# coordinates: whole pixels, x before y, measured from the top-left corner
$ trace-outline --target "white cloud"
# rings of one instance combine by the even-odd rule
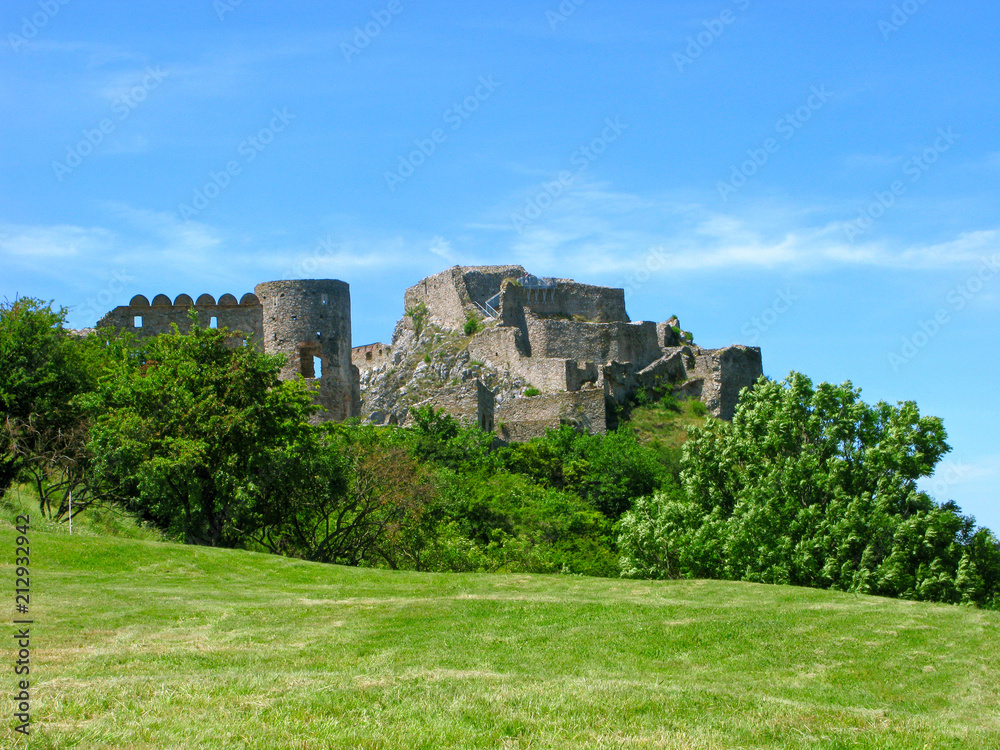
[[[106,251],[113,244],[114,234],[106,229],[98,227],[83,227],[71,225],[35,226],[0,223],[0,254],[27,259],[31,262],[43,262],[47,260],[89,256]]]
[[[721,270],[783,269],[808,273],[855,267],[925,270],[969,267],[1000,250],[1000,230],[991,229],[963,232],[943,242],[925,243],[888,239],[848,240],[842,221],[818,220],[820,215],[838,214],[837,207],[810,208],[798,206],[758,205],[741,213],[720,211],[703,204],[669,198],[652,198],[611,191],[602,185],[591,183],[571,188],[551,202],[536,220],[518,227],[512,220],[502,224],[495,215],[465,228],[494,235],[497,255],[503,253],[501,236],[509,234],[508,254],[544,274],[571,267],[587,273],[634,270],[644,265],[652,252],[662,259],[662,272]],[[510,203],[521,206],[523,199],[514,198]]]

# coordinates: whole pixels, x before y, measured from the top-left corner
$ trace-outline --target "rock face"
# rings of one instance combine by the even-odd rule
[[[352,362],[360,371],[361,416],[375,423],[406,423],[413,406],[431,404],[509,440],[523,440],[543,433],[546,429],[566,422],[598,434],[616,426],[619,409],[641,389],[657,393],[672,392],[701,400],[715,416],[731,420],[741,388],[751,386],[762,373],[760,348],[740,346],[711,350],[694,345],[673,319],[665,323],[631,322],[625,310],[624,290],[581,284],[568,279],[542,279],[527,274],[522,266],[456,267],[424,279],[405,292],[405,315],[396,325],[391,345],[372,344],[352,350]]]

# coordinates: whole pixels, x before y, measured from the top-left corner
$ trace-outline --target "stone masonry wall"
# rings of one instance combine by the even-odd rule
[[[505,440],[519,442],[543,435],[547,429],[562,424],[571,424],[592,434],[604,434],[607,429],[605,399],[603,390],[589,389],[575,392],[565,392],[509,399],[497,407],[495,417],[498,435]]]
[[[279,377],[286,379],[302,375],[309,382],[318,386],[313,400],[327,412],[319,417],[324,420],[342,420],[358,415],[356,375],[351,362],[351,314],[349,286],[345,282],[334,280],[265,281],[254,288],[263,309],[263,336],[265,352],[272,354],[281,354],[287,359]],[[322,374],[315,372],[314,362],[318,359]]]
[[[589,361],[602,364],[611,361],[634,362],[640,369],[661,356],[661,350],[657,343],[656,324],[651,322],[629,323],[586,323],[564,320],[538,319],[529,316],[528,327],[532,356],[551,357]]]
[[[482,304],[499,291],[502,281],[509,277],[519,277],[525,273],[521,266],[500,266],[466,267],[456,266],[424,279],[406,290],[404,297],[404,309],[408,311],[414,309],[422,302],[427,308],[426,322],[451,330],[461,330],[469,314],[479,313],[474,303]]]
[[[392,351],[391,346],[380,342],[370,344],[351,348],[351,363],[361,371],[365,371],[391,362],[392,358]]]
[[[246,293],[239,302],[232,294],[223,294],[217,302],[210,294],[201,294],[196,301],[186,294],[178,295],[174,301],[162,294],[156,295],[151,303],[144,295],[135,295],[128,305],[116,307],[97,322],[95,327],[113,327],[129,331],[141,337],[169,333],[172,324],[176,324],[181,332],[186,331],[190,328],[189,310],[193,309],[198,313],[200,325],[210,326],[215,319],[216,327],[225,327],[248,335],[233,338],[233,345],[241,345],[244,339],[262,348],[262,309],[259,301],[253,293]]]
[[[566,316],[598,323],[629,322],[629,318],[626,312],[623,289],[583,284],[567,279],[558,279],[555,287],[548,288],[526,289],[526,306],[538,316]]]

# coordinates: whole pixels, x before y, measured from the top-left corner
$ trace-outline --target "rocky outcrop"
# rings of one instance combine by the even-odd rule
[[[413,406],[431,404],[483,429],[494,430],[504,439],[524,440],[565,422],[594,433],[614,427],[620,408],[642,390],[654,393],[670,392],[701,400],[715,416],[731,420],[741,388],[752,386],[762,372],[759,348],[739,346],[708,350],[695,345],[674,317],[663,323],[631,322],[625,311],[623,290],[582,284],[566,279],[541,279],[526,274],[521,266],[455,267],[410,286],[405,295],[406,315],[397,323],[391,345],[373,344],[353,350],[352,361],[360,370],[361,415],[373,423],[405,423]]]

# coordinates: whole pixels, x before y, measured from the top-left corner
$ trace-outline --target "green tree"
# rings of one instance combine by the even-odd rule
[[[865,404],[850,383],[814,385],[806,376],[794,372],[782,383],[761,379],[752,390],[744,392],[732,423],[709,422],[685,443],[682,476],[685,494],[659,497],[637,509],[622,525],[623,571],[636,575],[701,576],[824,587],[936,601],[981,601],[988,583],[978,571],[969,543],[974,536],[974,520],[961,516],[955,504],[938,505],[915,487],[918,478],[931,474],[937,462],[949,449],[941,419],[921,416],[914,402]],[[979,559],[986,568],[992,564],[988,544],[980,544]]]
[[[31,424],[31,429],[48,436],[63,429],[72,429],[79,419],[79,412],[73,406],[73,397],[91,387],[91,377],[81,343],[65,329],[66,308],[55,309],[38,299],[20,297],[0,304],[0,419],[8,428],[0,431],[0,497],[4,494],[30,459],[30,454],[15,450],[11,437],[21,425]]]
[[[420,466],[405,450],[381,439],[376,427],[348,424],[327,424],[316,430],[306,431],[293,442],[273,453],[263,489],[265,495],[276,500],[266,504],[257,541],[272,551],[316,561],[349,565],[384,564],[394,569],[406,564],[409,552],[407,530],[418,525],[429,491]]]
[[[669,472],[659,460],[655,450],[640,443],[631,428],[626,425],[606,435],[591,435],[580,432],[570,425],[563,425],[558,428],[548,430],[545,436],[508,448],[503,455],[503,461],[510,470],[525,474],[547,486],[571,490],[590,502],[596,510],[615,520],[630,507],[636,498],[651,494],[662,485]]]
[[[278,381],[281,357],[265,355],[250,346],[236,346],[227,329],[204,328],[194,324],[189,333],[174,332],[150,338],[135,346],[115,338],[107,348],[96,390],[81,399],[92,418],[90,447],[96,479],[104,485],[108,497],[164,531],[194,543],[216,546],[238,546],[249,540],[260,526],[266,503],[273,500],[262,493],[263,473],[275,464],[272,456],[312,429],[306,420],[315,409],[302,381]]]

